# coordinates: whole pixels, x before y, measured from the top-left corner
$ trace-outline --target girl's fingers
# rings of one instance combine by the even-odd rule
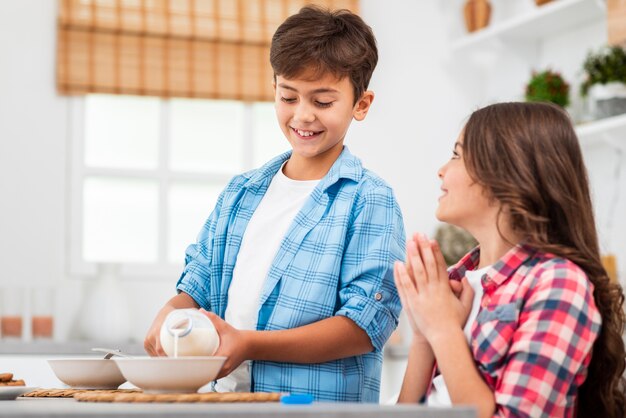
[[[447,264],[443,256],[440,246],[436,240],[431,240],[431,244],[435,257],[437,264],[437,268],[440,273],[444,277],[448,277]]]
[[[413,273],[412,271],[411,258],[409,254],[409,245],[410,247],[412,241],[410,239],[406,244],[406,257],[405,264],[407,272],[412,280],[414,281]]]
[[[463,289],[462,283],[460,281],[456,280],[449,280],[450,287],[457,298],[459,298],[460,295]]]
[[[394,264],[394,281],[402,304],[406,309],[406,301],[404,285],[401,280],[400,278],[399,267],[400,261],[396,261]]]
[[[467,277],[463,277],[461,282],[462,286],[462,291],[460,297],[461,303],[465,306],[468,311],[471,311],[472,306],[474,297],[474,291],[468,281]]]
[[[412,291],[416,293],[420,290],[417,288],[415,281],[410,277],[406,267],[402,262],[396,261],[395,266],[395,270],[399,280],[399,282],[404,289],[405,294],[408,295],[408,293]]]
[[[406,272],[406,269],[399,260],[394,265],[394,280],[396,284],[401,301],[403,307],[405,308],[410,325],[415,332],[418,328],[413,316],[413,310],[408,298],[406,286],[411,284],[409,283],[405,283],[401,277],[402,271]]]
[[[403,286],[406,300],[406,305],[407,309],[411,315],[415,315],[415,311],[419,304],[419,284],[412,281],[409,276],[405,266],[401,263],[397,262],[397,269],[401,284]]]
[[[439,272],[437,268],[437,264],[430,242],[425,235],[421,234],[418,241],[419,247],[419,251],[423,262],[427,277],[429,282],[439,280]]]
[[[428,282],[427,272],[426,271],[416,243],[412,242],[408,244],[407,251],[411,260],[411,269],[413,274],[413,278],[418,291],[421,289],[424,289]]]

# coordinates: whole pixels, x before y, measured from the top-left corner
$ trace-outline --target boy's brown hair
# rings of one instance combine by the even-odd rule
[[[302,8],[298,13],[287,18],[279,27],[273,35],[270,52],[270,62],[274,71],[274,78],[278,75],[288,78],[295,78],[304,74],[317,78],[328,72],[340,79],[348,76],[353,86],[355,104],[367,89],[372,74],[377,64],[378,56],[376,41],[371,28],[357,15],[346,9],[333,11],[316,6],[309,5]]]

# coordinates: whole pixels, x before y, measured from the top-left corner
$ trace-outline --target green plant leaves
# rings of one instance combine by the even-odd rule
[[[611,82],[619,82],[626,83],[626,51],[622,48],[618,46],[604,48],[596,53],[592,52],[589,53],[583,64],[583,68],[586,74],[586,79],[581,85],[580,91],[582,96],[586,96],[591,86],[595,84],[605,84]]]
[[[541,72],[534,72],[526,88],[525,96],[527,101],[550,102],[554,103],[562,107],[566,107],[569,103],[569,94],[570,86],[562,77],[559,73],[553,71],[549,69]]]

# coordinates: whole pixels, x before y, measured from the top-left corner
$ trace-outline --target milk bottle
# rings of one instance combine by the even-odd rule
[[[208,318],[197,309],[178,309],[170,312],[167,316],[160,330],[160,341],[163,348],[168,357],[191,356],[211,356],[216,352],[220,342],[218,334],[213,324]]]

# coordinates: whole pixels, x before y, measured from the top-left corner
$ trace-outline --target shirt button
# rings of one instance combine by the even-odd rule
[[[374,296],[376,301],[378,301],[382,300],[383,297],[381,293],[380,292],[376,292]]]

